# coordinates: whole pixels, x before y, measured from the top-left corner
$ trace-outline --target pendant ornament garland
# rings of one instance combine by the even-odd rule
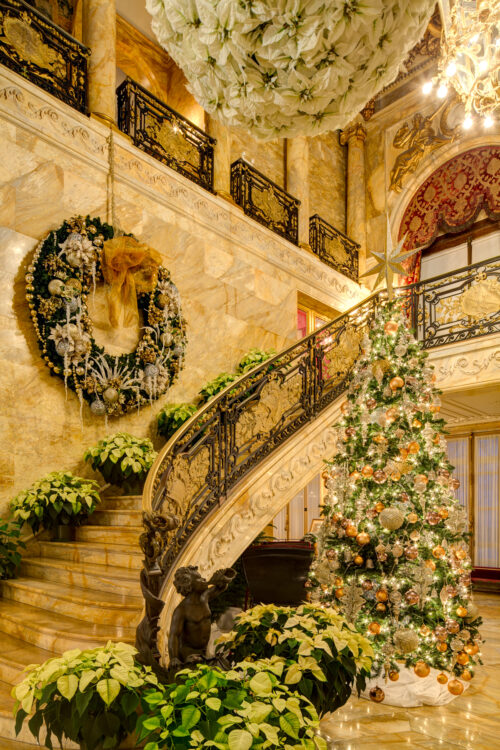
[[[64,379],[65,386],[75,391],[82,405],[85,400],[95,416],[119,416],[152,402],[167,391],[182,367],[186,342],[185,325],[181,312],[179,292],[171,280],[169,271],[161,265],[161,255],[129,235],[116,237],[113,227],[97,218],[74,217],[40,241],[26,275],[26,295],[42,356],[52,373]],[[143,334],[135,350],[127,354],[113,355],[97,344],[87,306],[88,297],[94,293],[98,282],[109,283],[109,314],[111,325],[116,327],[120,314],[128,324],[138,321],[141,311],[143,318]]]
[[[152,28],[159,42],[182,69],[188,80],[191,93],[205,110],[226,125],[242,127],[258,138],[266,139],[301,135],[316,136],[323,132],[345,127],[378,92],[396,78],[408,53],[421,38],[435,6],[435,0],[334,0],[281,0],[273,2],[259,2],[227,0],[146,0],[146,7],[153,19]]]

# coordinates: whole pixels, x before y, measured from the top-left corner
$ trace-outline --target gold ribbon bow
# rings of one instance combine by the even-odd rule
[[[119,327],[121,318],[123,313],[122,325],[126,327],[139,323],[139,313],[137,303],[137,295],[143,293],[149,293],[153,291],[157,282],[158,270],[162,259],[160,254],[148,246],[138,242],[134,237],[121,236],[108,240],[104,244],[101,259],[101,267],[104,279],[110,286],[108,293],[108,310],[110,323],[113,328]]]

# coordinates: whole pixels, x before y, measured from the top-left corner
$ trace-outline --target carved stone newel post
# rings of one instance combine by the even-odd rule
[[[299,213],[299,244],[309,246],[309,218],[310,214],[309,205],[309,147],[307,138],[304,136],[286,139],[286,190],[300,200]]]
[[[355,122],[343,131],[340,136],[341,145],[348,145],[347,164],[347,209],[346,232],[348,236],[360,245],[359,256],[359,272],[362,273],[366,267],[366,199],[364,142],[367,134],[362,124]]]
[[[89,109],[92,114],[108,122],[115,123],[116,55],[116,0],[84,0],[83,7],[83,43],[90,48],[91,53],[88,65],[88,79],[89,83],[88,96]]]
[[[229,129],[214,118],[207,114],[206,118],[208,134],[217,140],[214,152],[214,189],[218,195],[224,198],[232,200],[230,193],[231,142]]]

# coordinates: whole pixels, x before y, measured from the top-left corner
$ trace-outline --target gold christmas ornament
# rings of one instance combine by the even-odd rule
[[[371,477],[373,474],[373,468],[369,465],[365,465],[362,469],[362,475],[367,478]]]
[[[430,673],[430,669],[429,665],[422,661],[418,661],[415,665],[414,667],[414,671],[416,675],[422,678],[423,678],[427,677]]]
[[[367,399],[366,404],[369,409],[372,410],[377,404],[376,400],[372,398],[368,398],[370,399]]]
[[[344,401],[341,405],[340,408],[341,413],[345,415],[350,411],[350,405],[348,401]]]
[[[399,680],[399,672],[396,670],[390,670],[388,674],[388,676],[390,680],[395,682]]]
[[[381,484],[385,482],[387,478],[386,473],[382,470],[377,470],[373,472],[373,477],[374,481],[378,484]]]
[[[373,589],[373,583],[369,580],[364,580],[362,583],[362,588],[366,591],[368,591]]]
[[[449,515],[449,513],[448,509],[444,507],[440,507],[437,511],[442,519],[447,519]]]
[[[462,694],[464,690],[464,687],[462,683],[458,680],[457,679],[453,679],[448,682],[448,689],[453,695],[458,696]]]
[[[471,680],[473,675],[472,674],[469,670],[463,670],[460,676],[461,679],[465,681],[469,681]]]
[[[379,433],[380,434],[375,435],[373,439],[374,442],[378,444],[385,444],[388,442],[386,437],[383,435]]]
[[[346,528],[346,535],[352,538],[357,536],[358,532],[357,528],[353,525],[352,524],[348,524]]]
[[[385,528],[391,531],[399,529],[403,525],[404,521],[404,516],[402,512],[399,508],[393,507],[384,508],[380,513],[379,518],[380,524]]]
[[[429,480],[427,476],[423,474],[419,474],[414,477],[414,483],[417,484],[427,484]]]
[[[385,612],[387,608],[386,606],[387,605],[382,602],[379,602],[376,606],[376,611],[381,612]]]
[[[387,590],[383,589],[379,589],[376,593],[376,597],[377,601],[382,602],[386,602],[388,599],[388,594]]]
[[[361,532],[356,536],[356,540],[359,545],[364,545],[370,542],[370,535],[366,532]]]
[[[430,629],[427,625],[423,624],[420,628],[419,630],[420,634],[426,636],[430,634]]]
[[[442,673],[440,673],[437,677],[437,679],[438,683],[442,684],[446,684],[448,682],[448,678],[446,674]]]
[[[447,643],[441,641],[437,643],[436,648],[441,652],[443,652],[447,651],[448,648]]]
[[[445,555],[445,551],[443,547],[439,545],[432,550],[432,555],[438,559],[444,556]],[[466,612],[465,610],[465,614],[462,616],[465,616]]]
[[[364,559],[362,556],[358,555],[357,554],[354,558],[354,563],[357,565],[362,565],[364,561]]]
[[[401,474],[399,471],[395,470],[396,471],[391,472],[390,477],[393,482],[398,482],[401,478]]]
[[[335,590],[335,597],[337,598],[341,598],[344,594],[344,589],[341,587],[340,587]]]
[[[368,628],[369,633],[373,635],[377,635],[381,632],[381,627],[379,623],[374,621],[375,622],[371,622]]]
[[[387,421],[392,422],[396,421],[397,415],[397,410],[393,407],[392,407],[387,410],[385,414]]]
[[[419,638],[417,633],[413,629],[407,628],[401,628],[394,633],[394,644],[398,652],[402,654],[408,654],[416,650],[419,644]]]
[[[422,427],[422,423],[416,418],[415,418],[412,423],[412,425],[415,429],[419,429]]]
[[[418,556],[418,548],[416,547],[411,546],[406,548],[405,549],[405,555],[407,559],[412,560],[417,558]]]
[[[379,501],[375,504],[375,506],[374,507],[377,512],[377,513],[381,513],[383,511],[385,507],[383,503]]]
[[[424,565],[431,570],[434,571],[436,570],[436,566],[435,562],[431,559],[427,559],[429,560],[425,560]]]
[[[402,447],[399,452],[402,459],[404,460],[408,457],[409,453],[409,450],[406,448]]]
[[[464,666],[469,663],[469,655],[463,651],[459,652],[456,656],[456,660],[459,665]]]
[[[411,606],[412,606],[418,603],[420,598],[418,593],[413,589],[410,589],[406,592],[405,597],[405,601]]]
[[[370,698],[373,702],[380,703],[384,700],[385,696],[385,694],[381,687],[375,686],[377,687],[372,688],[369,693]]]
[[[472,655],[476,655],[474,654],[478,653],[479,649],[478,645],[472,642],[470,642],[465,645],[464,650],[467,654]]]
[[[408,448],[408,452],[413,455],[418,453],[420,449],[418,442],[414,441],[413,441],[409,443]]]
[[[439,626],[435,628],[434,633],[436,638],[440,641],[446,641],[448,637],[448,632],[446,628],[442,626]]]
[[[390,320],[385,323],[384,328],[384,332],[388,335],[392,335],[396,334],[399,328],[399,322]]]
[[[462,606],[458,606],[456,610],[456,613],[458,617],[465,618],[467,615],[467,610],[466,608]]]
[[[389,385],[392,390],[396,390],[403,387],[404,385],[404,379],[399,376],[395,376],[390,380]]]
[[[361,476],[360,472],[356,471],[353,471],[349,476],[352,481],[358,481],[361,477]]]
[[[452,619],[448,619],[446,622],[446,628],[448,633],[453,634],[457,634],[460,630],[461,627],[458,621]]]
[[[407,519],[409,523],[413,524],[417,522],[418,520],[418,516],[415,512],[411,512],[410,514],[409,512]]]

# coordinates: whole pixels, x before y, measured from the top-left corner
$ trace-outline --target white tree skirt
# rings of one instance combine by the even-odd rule
[[[405,707],[416,707],[424,705],[438,706],[447,704],[457,697],[449,691],[447,683],[443,685],[437,682],[437,677],[440,671],[432,668],[429,675],[424,678],[417,676],[412,669],[405,667],[400,667],[399,680],[394,682],[383,676],[368,680],[365,691],[361,692],[360,697],[370,700],[370,690],[378,686],[386,693],[382,704]],[[462,682],[464,689],[468,688],[470,683]],[[449,679],[454,679],[454,676],[447,675]]]

